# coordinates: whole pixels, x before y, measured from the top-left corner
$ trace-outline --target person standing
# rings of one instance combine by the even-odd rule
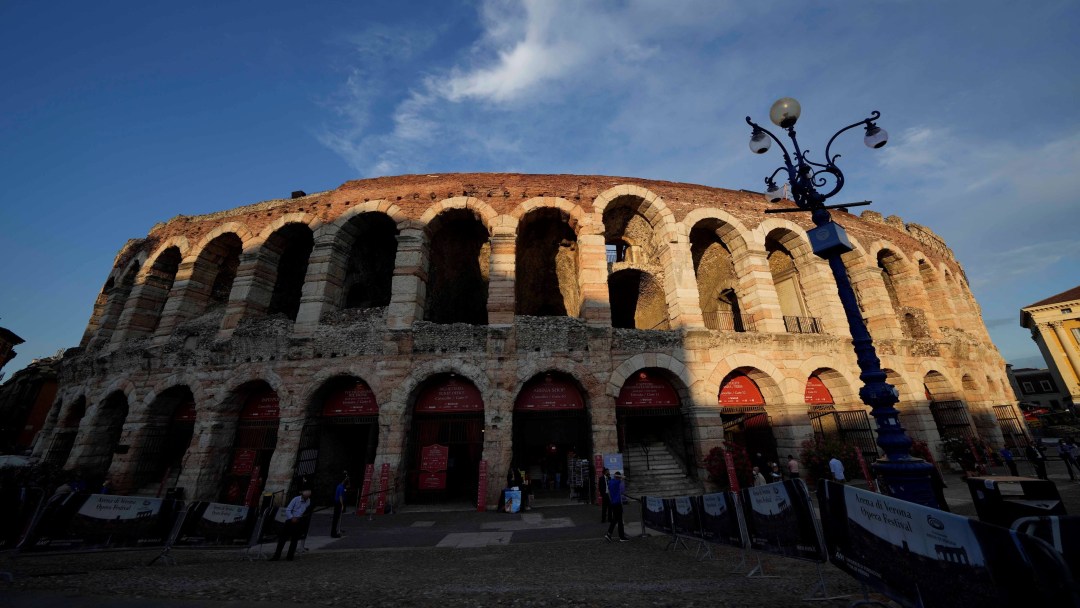
[[[606,523],[610,516],[611,502],[609,485],[611,480],[610,474],[608,469],[604,468],[598,485],[601,501],[601,523]]]
[[[617,525],[619,538],[619,542],[626,542],[630,540],[625,534],[623,518],[623,500],[625,489],[621,471],[616,471],[613,477],[609,483],[610,511],[609,527],[605,539],[609,542],[613,540],[612,535]]]
[[[287,562],[293,560],[297,545],[304,528],[302,520],[309,508],[311,492],[310,488],[304,488],[300,494],[292,499],[285,510],[285,521],[279,534],[275,553],[269,561],[279,561],[284,544],[288,541],[290,545],[286,558]]]
[[[756,466],[752,467],[753,483],[753,487],[763,486],[767,484],[767,481],[761,472],[760,467]]]
[[[1045,456],[1040,447],[1033,442],[1029,442],[1025,450],[1025,454],[1035,470],[1036,476],[1040,479],[1047,480],[1046,461]]]
[[[1059,439],[1058,446],[1058,450],[1059,456],[1065,465],[1067,471],[1071,481],[1075,481],[1074,467],[1077,465],[1075,458],[1075,446],[1070,438],[1068,441],[1065,439]]]
[[[1006,466],[1010,472],[1011,476],[1018,477],[1019,473],[1014,458],[1013,454],[1007,446],[1004,446],[999,452],[1000,455]]]
[[[767,479],[768,483],[774,483],[783,481],[782,475],[779,466],[777,462],[773,462],[769,464],[770,468],[767,475]]]
[[[833,480],[839,483],[846,483],[845,469],[843,463],[834,455],[829,462],[830,471],[833,477]]]
[[[334,496],[334,508],[331,529],[331,538],[341,538],[343,535],[340,526],[341,517],[345,507],[347,493],[351,486],[350,477],[346,474],[343,480],[336,486]]]
[[[798,461],[792,456],[794,455],[789,454],[787,463],[788,473],[790,479],[800,479],[800,465]]]

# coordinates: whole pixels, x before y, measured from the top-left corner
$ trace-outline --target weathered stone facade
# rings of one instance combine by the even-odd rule
[[[423,394],[454,379],[475,386],[483,401],[473,452],[457,457],[487,461],[492,503],[515,451],[515,404],[530,382],[553,378],[582,396],[588,436],[577,449],[584,455],[612,452],[644,438],[616,403],[628,379],[652,377],[674,389],[684,446],[669,419],[654,433],[683,458],[690,479],[706,478],[698,462],[722,440],[733,419],[717,400],[723,387],[748,379],[760,394],[736,403],[767,411],[778,454],[797,453],[800,441],[813,436],[806,387],[814,377],[838,410],[860,410],[858,371],[842,307],[827,263],[813,255],[805,234],[809,218],[767,216],[762,195],[685,184],[612,177],[559,175],[457,174],[402,176],[349,182],[332,191],[247,206],[209,215],[173,218],[123,246],[94,307],[82,344],[62,358],[61,391],[35,449],[69,468],[107,475],[124,491],[155,489],[162,474],[197,498],[216,498],[239,458],[233,444],[255,432],[239,420],[256,395],[276,395],[277,417],[261,435],[266,490],[286,489],[311,454],[306,433],[340,383],[363,382],[378,406],[373,418],[356,418],[358,446],[377,473],[386,462],[406,501],[417,470],[416,442],[429,443],[415,410]],[[835,212],[857,249],[844,259],[884,367],[900,392],[903,420],[911,433],[937,445],[943,432],[930,412],[930,402],[963,401],[973,430],[995,444],[1003,439],[992,406],[1015,406],[1002,359],[988,335],[961,268],[942,240],[926,228],[865,211],[861,217]],[[191,417],[175,413],[193,401]],[[354,449],[343,439],[335,450]]]

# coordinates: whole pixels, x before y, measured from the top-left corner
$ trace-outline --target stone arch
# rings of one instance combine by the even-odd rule
[[[485,398],[490,398],[492,387],[486,372],[478,366],[460,361],[446,360],[429,362],[413,368],[410,374],[404,378],[401,382],[393,391],[390,398],[385,404],[386,408],[380,407],[380,420],[384,417],[383,410],[388,421],[392,418],[398,418],[406,414],[417,394],[417,390],[431,377],[441,374],[458,374],[473,384]],[[485,407],[486,411],[492,408]]]
[[[150,260],[157,260],[167,250],[172,247],[176,248],[182,259],[186,259],[191,253],[188,239],[182,235],[178,235],[169,238],[160,244],[147,258],[148,263],[144,264],[137,277],[137,283],[144,282],[152,267]]]
[[[836,404],[862,404],[858,393],[862,382],[853,374],[851,369],[845,366],[837,366],[836,358],[823,355],[815,355],[803,362],[798,369],[799,376],[805,379],[817,373],[832,395]]]
[[[419,222],[424,225],[430,239],[431,231],[437,228],[440,218],[446,211],[460,209],[468,210],[484,227],[489,236],[493,235],[497,224],[496,219],[499,215],[491,206],[481,200],[474,197],[459,196],[442,200],[428,208],[420,217]]]
[[[335,234],[356,217],[368,213],[381,213],[392,219],[399,230],[412,227],[410,219],[401,208],[394,203],[383,199],[377,199],[352,205],[332,222],[320,226],[315,232],[315,237],[318,242],[328,238],[333,240]]]
[[[717,399],[724,382],[734,373],[743,373],[752,379],[757,385],[767,406],[775,406],[791,402],[786,395],[792,391],[791,385],[798,384],[797,380],[790,383],[781,371],[771,362],[757,355],[749,353],[732,353],[719,361],[704,382],[705,386],[703,391],[711,395],[710,405],[717,404]],[[803,397],[800,392],[799,401]]]
[[[433,206],[440,211],[427,222],[427,287],[424,302],[424,320],[436,323],[466,323],[485,326],[488,322],[488,295],[491,266],[491,226],[485,222],[484,208],[493,213],[485,204],[470,198],[458,197]],[[483,207],[469,206],[470,200]]]
[[[634,268],[625,268],[609,274],[607,281],[611,306],[611,320],[613,328],[640,329],[670,329],[670,323],[663,285],[659,279],[648,272]]]
[[[154,333],[160,323],[167,301],[171,297],[180,266],[187,250],[187,241],[182,237],[174,237],[152,255],[143,266],[139,274],[139,278],[132,290],[118,326],[117,339],[125,339]]]
[[[222,385],[214,399],[210,401],[209,411],[213,412],[216,416],[234,416],[238,415],[243,405],[245,387],[260,382],[267,384],[278,396],[281,410],[283,414],[294,406],[293,397],[283,380],[273,370],[269,365],[259,365],[252,364],[238,366],[231,375],[228,384]]]
[[[183,296],[183,304],[178,312],[184,319],[199,316],[215,306],[223,307],[228,303],[242,256],[245,251],[252,251],[255,238],[246,225],[235,222],[229,222],[208,233],[183,264],[190,267],[190,272]]]
[[[213,399],[213,395],[199,380],[197,372],[190,368],[175,370],[172,374],[160,379],[151,386],[142,400],[143,405],[149,406],[162,392],[174,386],[182,385],[187,387],[191,390],[195,400],[197,409],[200,404],[204,405]]]
[[[613,398],[617,398],[622,387],[630,376],[640,370],[648,368],[664,370],[678,380],[682,387],[676,386],[684,400],[684,407],[690,404],[689,397],[689,390],[694,384],[692,375],[684,363],[665,353],[642,353],[629,358],[624,361],[613,370],[607,385],[607,394]]]
[[[95,305],[95,311],[90,323],[90,327],[97,326],[93,342],[100,344],[108,342],[119,323],[146,257],[146,252],[140,252],[123,266],[123,271],[118,267],[113,269],[103,289],[105,299],[99,298]]]
[[[712,208],[697,208],[686,215],[681,222],[681,231],[689,235],[695,227],[711,220],[717,225],[717,234],[734,256],[749,250],[755,242],[752,231],[745,226],[738,218],[724,210]]]
[[[923,375],[923,385],[930,396],[930,401],[939,401],[954,400],[958,398],[958,392],[953,384],[945,374],[932,367],[934,364],[930,363],[930,369],[927,369]]]
[[[961,378],[961,384],[963,391],[965,400],[974,401],[983,392],[971,373],[964,373]]]
[[[527,383],[537,376],[549,372],[558,372],[574,378],[581,387],[587,410],[595,406],[595,399],[604,394],[604,387],[590,374],[583,374],[580,362],[564,357],[548,357],[540,360],[531,360],[519,367],[511,394],[515,396],[519,394]]]
[[[769,269],[787,331],[797,333],[822,333],[818,319],[823,317],[827,304],[823,295],[824,284],[832,284],[831,279],[816,271],[812,249],[797,225],[787,221],[771,218],[762,222],[758,229],[763,235],[763,244]]]
[[[542,316],[579,316],[582,305],[580,282],[581,263],[577,234],[576,220],[564,206],[536,204],[524,211],[517,223],[514,266],[515,314]]]
[[[521,220],[530,213],[544,208],[557,209],[563,212],[568,219],[568,223],[575,233],[580,235],[590,220],[587,213],[578,205],[562,197],[533,197],[517,205],[510,213],[508,217],[513,220],[513,224],[507,223],[507,228],[512,227],[516,233],[519,229]]]
[[[325,273],[334,289],[328,289],[327,295],[334,309],[373,308],[388,306],[391,298],[391,287],[398,247],[399,222],[392,216],[381,211],[373,211],[351,213],[348,220],[342,224],[334,223],[335,230],[315,239],[315,249],[326,262],[329,268]]]
[[[635,210],[642,214],[653,228],[654,233],[658,238],[670,241],[676,238],[678,232],[673,212],[668,209],[662,198],[645,188],[634,184],[621,184],[608,189],[600,193],[593,201],[593,212],[602,218],[610,204],[624,197],[635,198],[639,200]]]
[[[689,238],[690,251],[698,295],[698,300],[705,324],[709,329],[742,331],[753,330],[752,320],[743,312],[748,301],[754,301],[754,294],[748,292],[748,287],[739,272],[735,260],[737,252],[746,252],[746,242],[738,227],[717,216],[718,213],[702,215],[698,221],[690,225]]]
[[[130,477],[130,484],[125,482],[122,486],[137,490],[150,487],[156,489],[165,483],[175,485],[183,468],[183,461],[193,441],[198,402],[191,387],[186,384],[174,384],[154,393],[152,399],[149,394],[142,409],[141,423],[128,432],[127,442],[131,447],[131,452],[122,456],[126,477]]]

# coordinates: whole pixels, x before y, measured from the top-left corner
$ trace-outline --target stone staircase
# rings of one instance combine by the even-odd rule
[[[644,495],[659,497],[670,497],[702,494],[701,484],[687,477],[682,466],[676,457],[662,441],[645,444],[633,444],[624,451],[624,464],[627,481],[627,493],[635,498]]]

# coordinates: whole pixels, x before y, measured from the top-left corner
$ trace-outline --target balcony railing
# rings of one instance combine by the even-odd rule
[[[814,317],[784,316],[785,329],[789,333],[809,333],[818,334],[822,333],[819,319]]]
[[[703,312],[704,323],[706,327],[713,330],[743,332],[752,332],[756,331],[752,316],[724,311]]]

